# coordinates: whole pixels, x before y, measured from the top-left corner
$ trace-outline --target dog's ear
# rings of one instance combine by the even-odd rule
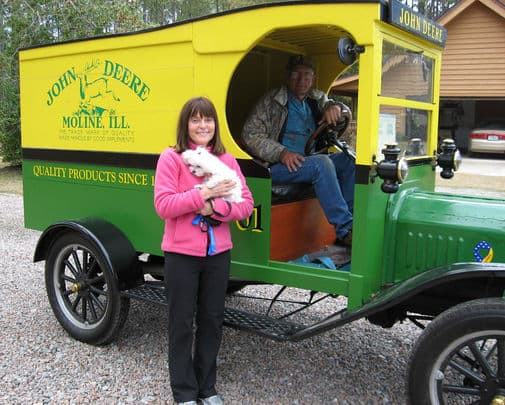
[[[191,149],[188,149],[181,153],[181,155],[183,160],[186,164],[189,164],[190,160],[191,160],[193,152]]]

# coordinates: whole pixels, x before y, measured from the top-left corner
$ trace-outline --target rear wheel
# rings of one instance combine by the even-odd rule
[[[47,294],[54,313],[62,327],[74,338],[89,344],[100,345],[109,343],[116,337],[127,318],[129,307],[129,299],[121,297],[116,278],[104,258],[102,253],[97,249],[84,237],[76,233],[67,233],[55,241],[51,248],[46,261],[45,270],[45,277]]]
[[[428,405],[447,404],[498,404],[505,396],[505,303],[504,299],[481,299],[467,302],[456,306],[443,313],[430,323],[418,340],[413,350],[409,367],[409,397],[412,405],[424,404]]]

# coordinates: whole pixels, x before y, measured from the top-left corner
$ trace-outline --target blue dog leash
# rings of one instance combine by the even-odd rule
[[[213,226],[209,224],[206,218],[200,214],[198,214],[194,219],[192,222],[193,225],[199,225],[202,232],[207,232],[209,237],[209,244],[207,254],[210,255],[216,253],[215,244],[215,238],[214,233]]]

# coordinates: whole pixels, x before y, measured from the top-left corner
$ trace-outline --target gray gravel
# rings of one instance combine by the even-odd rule
[[[0,404],[160,404],[171,403],[167,363],[166,317],[162,308],[134,301],[127,322],[118,339],[107,347],[94,347],[76,341],[67,335],[54,318],[47,300],[44,286],[43,263],[32,263],[33,252],[40,233],[23,228],[22,196],[0,193],[0,272],[1,276],[0,289]],[[408,356],[420,330],[408,323],[386,330],[363,321],[356,322],[299,343],[280,343],[226,328],[219,358],[218,388],[229,404],[406,404],[405,381]],[[248,292],[255,292],[261,287],[248,287]]]

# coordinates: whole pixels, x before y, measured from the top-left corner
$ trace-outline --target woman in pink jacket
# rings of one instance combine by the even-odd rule
[[[157,165],[154,190],[154,203],[157,213],[165,222],[164,233],[161,246],[165,254],[165,281],[169,312],[169,363],[170,381],[174,399],[178,403],[196,404],[197,399],[207,405],[223,405],[223,400],[216,390],[216,360],[221,341],[225,297],[229,274],[232,244],[229,226],[230,221],[243,220],[252,214],[253,200],[237,161],[231,154],[226,153],[220,137],[216,110],[211,101],[201,96],[189,100],[183,107],[178,121],[176,146],[162,152]],[[180,155],[188,148],[204,147],[237,172],[242,188],[242,201],[231,203],[224,199],[235,185],[233,180],[223,180],[212,188],[196,186],[202,183],[203,179],[192,174]],[[193,320],[197,322],[193,333]]]

